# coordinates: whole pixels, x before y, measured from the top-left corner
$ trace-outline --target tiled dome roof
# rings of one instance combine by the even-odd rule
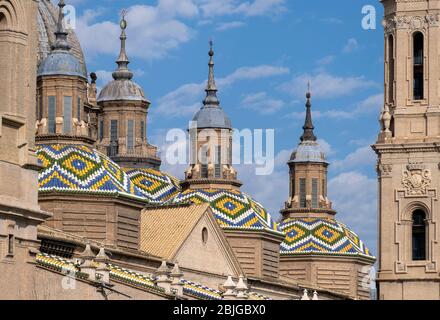
[[[218,222],[222,228],[227,229],[256,230],[266,230],[273,233],[282,234],[278,226],[264,207],[249,196],[239,191],[214,189],[207,189],[193,190],[189,189],[181,193],[171,201],[174,203],[184,203],[191,202],[199,204],[202,203],[210,203],[211,208]]]
[[[161,172],[154,169],[149,168],[143,169],[133,169],[123,168],[123,169],[129,177],[133,184],[138,188],[142,195],[151,201],[156,202],[158,201],[163,202],[167,201],[178,194],[180,190],[180,185],[179,181],[175,178],[167,174]]]
[[[56,192],[102,195],[109,195],[116,194],[132,198],[152,204],[160,204],[165,200],[178,193],[178,188],[175,180],[155,170],[139,170],[123,169],[106,156],[96,150],[86,146],[53,144],[37,147],[37,155],[43,167],[39,174],[39,193]]]
[[[87,75],[85,72],[83,67],[77,58],[70,53],[64,52],[57,52],[55,51],[46,57],[40,64],[38,68],[37,76],[48,76],[57,75],[76,76],[81,77],[86,79]]]
[[[51,47],[55,42],[55,37],[54,33],[57,26],[58,8],[52,4],[50,0],[42,0],[38,2],[37,28],[39,37],[38,56],[38,65],[51,53]],[[68,30],[68,35],[67,39],[69,44],[71,47],[70,52],[79,62],[82,74],[87,74],[84,56],[80,43],[76,35],[72,30]]]
[[[292,154],[289,162],[294,163],[308,162],[321,163],[327,163],[325,155],[320,146],[317,142],[313,141],[304,141],[299,144],[297,148]]]
[[[145,95],[143,90],[140,85],[129,79],[120,79],[118,80],[113,80],[110,82],[101,90],[97,100],[98,102],[113,101],[136,101],[149,102]]]
[[[232,129],[232,124],[230,119],[222,108],[218,107],[210,107],[204,106],[194,115],[193,121],[197,123],[197,128],[202,129],[209,128]]]
[[[281,245],[281,254],[286,256],[293,255],[325,255],[348,256],[358,256],[368,258],[374,260],[375,258],[364,244],[354,232],[349,229],[343,224],[331,218],[291,218],[280,223],[280,229],[285,232],[286,236],[284,241]]]

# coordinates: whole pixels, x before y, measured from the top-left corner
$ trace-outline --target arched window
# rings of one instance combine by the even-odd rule
[[[412,220],[413,218],[412,231],[412,256],[414,261],[426,260],[427,256],[426,248],[427,236],[426,215],[423,210],[417,210],[413,212]]]
[[[413,96],[414,100],[420,100],[424,99],[424,35],[420,32],[416,32],[413,36]]]
[[[299,196],[300,208],[305,208],[307,207],[306,190],[306,179],[304,178],[300,178],[299,181]]]
[[[395,70],[394,49],[394,37],[391,35],[389,35],[388,40],[388,102],[393,104],[394,100],[394,80],[395,80],[394,76]]]
[[[319,206],[318,186],[318,179],[314,178],[312,178],[312,208],[318,208]]]
[[[5,16],[4,13],[0,12],[0,30],[1,30],[5,29],[7,25],[7,21]]]
[[[203,227],[202,234],[202,241],[205,245],[208,241],[208,231],[206,227],[204,229]]]

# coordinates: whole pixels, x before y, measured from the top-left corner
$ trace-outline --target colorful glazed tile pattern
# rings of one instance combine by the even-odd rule
[[[53,144],[38,147],[36,152],[43,167],[39,174],[39,189],[40,193],[55,191],[59,192],[97,194],[106,195],[117,194],[133,198],[153,204],[160,204],[177,193],[177,181],[156,171],[147,171],[123,169],[106,156],[88,146],[74,145],[65,145]]]
[[[182,280],[184,286],[183,290],[185,294],[198,298],[206,300],[220,300],[222,299],[222,295],[220,291],[212,289],[197,283],[190,281],[186,280]]]
[[[163,293],[164,289],[155,285],[155,276],[143,274],[111,264],[106,264],[110,270],[110,278],[114,280],[146,289],[150,291]],[[87,279],[88,275],[79,271],[79,267],[74,262],[60,257],[41,253],[37,255],[36,260],[37,264],[52,270],[66,274],[70,274],[83,279]],[[198,299],[207,300],[221,300],[222,296],[221,292],[191,281],[182,279],[184,294],[191,296]]]
[[[36,256],[36,261],[38,265],[42,266],[47,268],[64,274],[68,274],[82,279],[87,279],[88,275],[79,271],[78,266],[72,262],[57,256],[45,254],[41,253]]]
[[[156,170],[152,169],[133,169],[123,168],[124,171],[128,176],[132,182],[139,190],[145,198],[146,198],[151,202],[163,202],[167,201],[178,194],[180,190],[180,184],[178,180],[173,177]]]
[[[273,220],[269,213],[265,210],[263,206],[254,200],[249,196],[239,191],[210,189],[204,189],[202,190],[187,190],[181,193],[171,201],[174,203],[181,203],[192,202],[197,204],[204,203],[210,203],[211,208],[216,216],[216,218],[221,227],[228,229],[257,230],[266,230],[280,234],[284,234],[279,229],[278,225]]]
[[[139,286],[144,288],[151,289],[162,292],[165,290],[155,285],[153,276],[146,275],[126,269],[112,264],[107,264],[110,269],[110,278],[129,284]]]
[[[371,254],[368,249],[355,233],[350,230],[344,225],[332,219],[308,218],[310,219],[289,219],[281,223],[280,227],[286,234],[285,240],[281,245],[281,255],[310,254],[323,254],[356,256],[360,256],[375,259]]]
[[[258,293],[254,292],[249,292],[248,295],[248,299],[251,300],[272,300],[272,299],[268,297]]]

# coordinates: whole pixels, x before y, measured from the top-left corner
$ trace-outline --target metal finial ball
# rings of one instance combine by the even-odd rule
[[[306,97],[308,99],[312,98],[311,97],[311,93],[309,92],[307,92]]]
[[[213,42],[211,39],[209,42],[210,47],[209,56],[212,57],[214,56],[213,46]]]
[[[127,14],[127,12],[125,9],[121,11],[121,14],[122,18],[120,24],[121,29],[125,30],[127,27],[127,20],[126,22],[125,18]]]

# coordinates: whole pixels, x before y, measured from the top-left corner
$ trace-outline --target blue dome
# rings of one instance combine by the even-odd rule
[[[202,129],[209,128],[232,129],[232,125],[231,121],[227,115],[222,108],[218,107],[205,106],[200,109],[196,114],[193,119],[193,121],[197,122],[197,127]]]
[[[87,74],[84,65],[80,63],[78,59],[70,53],[65,51],[54,51],[46,57],[40,64],[38,69],[37,76],[51,76],[55,75],[76,76],[81,77],[87,80]]]
[[[304,141],[299,144],[298,148],[293,152],[289,162],[292,163],[306,162],[323,163],[327,163],[325,155],[322,151],[318,143],[314,141]]]
[[[145,96],[143,89],[139,85],[133,81],[128,79],[120,79],[118,80],[114,80],[107,84],[101,91],[97,100],[97,102],[114,101],[140,101],[150,103]]]

